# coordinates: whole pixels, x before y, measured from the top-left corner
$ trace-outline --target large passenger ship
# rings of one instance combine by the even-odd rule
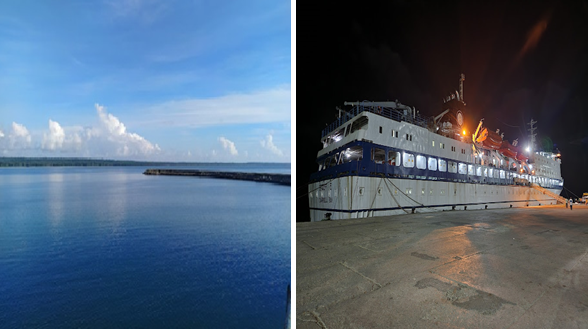
[[[554,204],[565,201],[560,195],[563,185],[560,168],[561,160],[558,150],[534,150],[535,121],[531,120],[530,126],[531,136],[529,145],[523,148],[515,141],[509,142],[499,130],[492,131],[484,127],[482,118],[473,134],[464,128],[465,103],[463,99],[463,82],[465,78],[462,73],[460,80],[460,91],[444,99],[443,111],[436,117],[426,118],[421,116],[416,109],[396,101],[376,102],[345,102],[345,106],[352,106],[349,110],[339,109],[339,118],[322,131],[322,147],[317,156],[318,171],[311,175],[308,190],[311,220],[360,218],[429,211],[482,209],[505,207],[519,207]]]

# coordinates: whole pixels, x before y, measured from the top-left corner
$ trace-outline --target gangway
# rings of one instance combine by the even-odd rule
[[[549,191],[550,190],[545,189],[538,185],[538,184],[533,183],[532,182],[531,187],[539,191],[543,194],[553,198],[559,203],[565,204],[566,203],[566,199],[561,196]]]

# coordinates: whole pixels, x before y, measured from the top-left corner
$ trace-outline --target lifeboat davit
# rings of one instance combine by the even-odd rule
[[[515,159],[517,155],[517,149],[513,146],[512,146],[508,140],[503,140],[499,149],[499,152],[505,156],[508,157]]]
[[[497,150],[501,148],[503,141],[501,137],[498,133],[492,131],[488,131],[486,139],[482,142],[482,144],[484,148]]]

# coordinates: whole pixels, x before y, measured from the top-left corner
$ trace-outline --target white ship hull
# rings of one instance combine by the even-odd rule
[[[495,185],[448,182],[375,177],[346,176],[325,182],[318,182],[309,184],[309,191],[310,213],[312,222],[328,219],[334,220],[395,215],[416,212],[421,212],[521,207],[556,204],[557,200],[529,186]],[[562,191],[555,188],[547,190],[558,195]]]

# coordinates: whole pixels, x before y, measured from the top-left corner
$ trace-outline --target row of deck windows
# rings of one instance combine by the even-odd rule
[[[389,150],[388,152],[381,148],[375,147],[371,149],[371,160],[378,164],[387,164],[393,166],[402,166],[408,168],[427,169],[430,171],[434,171],[464,174],[472,176],[499,178],[503,179],[507,178],[507,174],[505,170],[501,170],[490,167],[486,167],[478,165],[461,163],[420,155],[416,155],[409,153]],[[321,163],[319,163],[319,171],[341,164],[356,161],[361,161],[363,158],[363,147],[359,146],[352,146],[327,158]],[[547,184],[555,185],[560,183],[558,181],[543,177],[538,177],[534,176],[534,181],[542,185]],[[508,174],[508,178],[515,177],[519,177],[528,178],[527,175],[520,175],[517,173]]]
[[[463,163],[458,163],[421,155],[414,155],[410,153],[393,151],[388,151],[388,157],[387,164],[394,166],[399,166],[401,165],[407,168],[414,168],[416,164],[416,169],[427,169],[431,171],[435,171],[455,173],[472,175],[497,178],[506,178],[506,174],[504,170],[499,170],[475,165],[471,164],[467,165]],[[384,149],[376,148],[372,148],[371,153],[371,159],[378,164],[382,164],[386,162],[386,153]]]

